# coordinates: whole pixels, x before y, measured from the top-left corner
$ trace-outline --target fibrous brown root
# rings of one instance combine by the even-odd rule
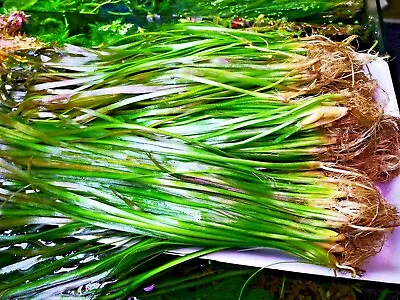
[[[372,125],[382,114],[382,109],[374,98],[377,87],[377,82],[364,74],[363,69],[364,65],[375,58],[371,55],[358,53],[350,44],[354,37],[342,42],[334,42],[325,37],[316,36],[312,36],[306,39],[309,59],[317,61],[309,68],[310,78],[316,78],[310,83],[306,84],[300,89],[305,94],[335,93],[339,93],[343,95],[343,105],[347,107],[351,110],[353,115],[357,117],[360,123]]]
[[[360,272],[363,264],[371,257],[380,252],[391,231],[396,227],[400,225],[400,219],[399,214],[395,206],[386,201],[382,196],[379,191],[369,179],[360,175],[342,175],[329,172],[329,176],[339,179],[341,183],[340,188],[347,193],[347,198],[338,200],[334,209],[348,216],[349,220],[348,224],[340,228],[339,232],[345,235],[346,239],[338,245],[343,247],[344,251],[335,254],[341,266],[348,266]],[[354,210],[348,208],[354,207]]]
[[[328,134],[334,137],[336,144],[330,146],[330,151],[323,155],[322,159],[331,159],[338,163],[351,167],[369,176],[370,179],[376,182],[383,182],[388,181],[400,175],[400,118],[388,116],[382,116],[373,126],[367,127],[362,125],[352,116],[350,115],[338,121],[332,128],[327,128]]]

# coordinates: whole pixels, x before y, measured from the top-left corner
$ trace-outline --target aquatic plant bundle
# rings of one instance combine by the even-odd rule
[[[244,248],[262,247],[279,249],[313,263],[341,270],[359,271],[364,261],[379,251],[389,232],[399,223],[396,209],[385,201],[368,178],[354,170],[338,166],[324,153],[332,150],[334,158],[370,153],[377,147],[369,138],[377,136],[384,123],[396,130],[396,119],[384,118],[370,96],[375,84],[361,73],[361,60],[346,42],[337,44],[321,38],[280,41],[282,33],[261,34],[200,25],[183,26],[171,31],[139,34],[126,38],[132,43],[96,51],[70,47],[54,61],[46,50],[38,52],[27,62],[28,81],[14,81],[13,75],[4,77],[17,88],[24,82],[26,95],[19,97],[12,91],[6,91],[3,110],[0,116],[1,160],[1,212],[8,221],[20,205],[44,208],[46,212],[110,230],[155,237],[189,245]],[[48,222],[39,208],[20,222]],[[337,137],[337,132],[347,132],[349,143]],[[367,112],[372,113],[365,123],[360,122]],[[353,126],[342,129],[342,123]]]
[[[182,24],[165,31],[142,33],[121,40],[122,45],[95,51],[69,46],[60,53],[49,50],[39,51],[29,59],[22,71],[5,74],[2,79],[13,88],[5,92],[2,103],[27,119],[67,118],[82,124],[96,118],[96,114],[117,115],[123,120],[195,138],[204,144],[222,150],[227,156],[264,161],[296,161],[297,157],[342,163],[366,173],[374,180],[390,180],[399,173],[399,151],[400,133],[397,119],[383,116],[382,110],[373,98],[377,84],[362,72],[363,65],[375,58],[370,55],[357,53],[349,44],[351,40],[336,42],[317,36],[295,39],[285,32],[277,31],[263,34],[250,31],[241,31],[199,24],[195,25]],[[15,70],[15,62],[9,61],[10,69]],[[27,93],[21,102],[21,90]],[[20,80],[25,76],[29,81]]]
[[[48,210],[63,214],[74,219],[104,228],[167,239],[186,244],[213,247],[263,247],[280,249],[314,263],[340,269],[358,270],[365,260],[379,251],[387,235],[398,222],[397,210],[384,200],[369,179],[353,171],[337,168],[334,164],[300,159],[296,162],[267,162],[231,157],[192,138],[150,127],[126,122],[107,116],[78,127],[66,124],[63,120],[36,121],[28,126],[2,114],[1,138],[4,145],[1,151],[2,183],[2,209],[12,208],[18,203],[43,206]]]
[[[361,67],[373,60],[373,56],[355,52],[350,44],[355,38],[351,37],[341,43],[319,36],[314,36],[296,39],[292,37],[293,33],[281,30],[264,33],[258,33],[253,30],[234,30],[200,23],[195,25],[180,24],[170,27],[166,26],[166,31],[139,33],[119,40],[121,46],[109,47],[98,52],[93,51],[89,52],[81,48],[66,47],[63,52],[70,55],[58,62],[38,62],[42,70],[57,72],[57,76],[46,74],[34,76],[30,83],[32,91],[42,92],[51,89],[55,89],[53,93],[58,94],[58,88],[70,86],[77,87],[81,86],[81,90],[135,83],[169,84],[183,82],[202,83],[195,81],[193,76],[206,76],[224,83],[234,83],[249,90],[267,92],[286,91],[278,100],[288,100],[300,95],[320,93],[324,91],[337,91],[348,90],[350,82],[353,90],[369,96],[375,85],[361,71]],[[370,109],[368,113],[374,115],[370,99],[364,103]],[[59,83],[44,85],[39,83],[50,82],[55,80]],[[61,79],[77,79],[74,81],[65,81]],[[70,57],[79,54],[84,57]],[[60,70],[70,72],[64,74]],[[98,75],[92,77],[86,75]],[[373,106],[376,110],[376,102]]]
[[[88,225],[50,211],[46,211],[43,207],[30,206],[25,204],[4,211],[7,218],[1,221],[0,230],[5,229],[0,241],[2,259],[0,263],[0,299],[19,298],[40,298],[69,297],[114,299],[148,295],[153,296],[187,289],[219,280],[240,276],[239,284],[243,284],[250,274],[255,272],[252,268],[237,270],[216,270],[211,266],[209,271],[194,272],[188,262],[194,259],[222,249],[223,248],[210,248],[181,256],[166,256],[166,252],[186,245],[180,243],[129,234]],[[35,215],[35,223],[28,219]],[[178,278],[169,278],[175,274],[179,274]]]
[[[212,248],[195,252],[182,257],[174,257],[160,260],[160,255],[168,251],[185,245],[180,243],[134,235],[130,235],[85,224],[45,209],[43,206],[31,206],[23,204],[3,211],[6,218],[1,220],[1,229],[6,229],[7,234],[2,234],[0,243],[2,259],[0,263],[0,299],[21,298],[48,298],[64,296],[69,297],[103,297],[107,299],[114,299],[140,293],[140,289],[146,289],[147,284],[151,287],[151,281],[175,266],[179,266],[189,260],[220,250],[222,248]],[[153,263],[155,258],[159,264]]]

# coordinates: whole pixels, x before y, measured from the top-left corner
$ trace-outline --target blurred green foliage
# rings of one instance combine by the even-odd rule
[[[105,44],[109,44],[114,42],[120,39],[125,36],[133,33],[137,28],[134,24],[130,23],[125,23],[123,19],[117,19],[105,24],[98,22],[93,24],[89,24],[90,30],[89,34],[90,36],[90,41],[93,46],[99,46]]]
[[[48,13],[32,12],[28,23],[23,27],[23,31],[30,36],[36,37],[43,42],[61,46],[65,44],[73,44],[78,46],[95,47],[109,44],[114,42],[127,35],[132,34],[138,30],[138,26],[132,23],[124,21],[124,18],[118,18],[102,19],[95,16],[89,17],[85,17],[84,21],[75,14]]]
[[[119,7],[129,13],[136,12],[149,12],[156,7],[158,1],[154,0],[22,0],[5,0],[2,6],[6,9],[23,10],[47,12],[67,12],[87,14],[97,14],[101,12],[102,8]]]

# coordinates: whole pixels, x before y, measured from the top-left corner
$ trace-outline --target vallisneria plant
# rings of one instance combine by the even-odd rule
[[[358,54],[350,45],[351,40],[338,43],[319,37],[294,39],[283,32],[260,33],[252,31],[239,31],[202,24],[181,24],[164,31],[139,33],[125,38],[111,47],[94,50],[68,46],[63,50],[44,49],[28,55],[26,62],[8,61],[9,66],[19,65],[21,71],[2,78],[11,88],[3,92],[0,116],[0,209],[3,227],[11,226],[17,230],[26,225],[54,226],[45,235],[64,230],[75,238],[74,243],[83,243],[74,230],[93,230],[88,247],[98,247],[107,254],[97,262],[58,277],[41,278],[49,269],[28,274],[33,281],[20,286],[19,281],[7,283],[0,294],[9,297],[49,292],[45,285],[51,281],[59,293],[63,291],[62,285],[73,276],[87,280],[95,275],[110,281],[109,267],[125,256],[134,258],[122,267],[131,268],[142,262],[141,247],[149,251],[145,258],[179,246],[199,246],[207,249],[192,255],[196,257],[222,248],[271,248],[281,250],[311,263],[357,274],[362,272],[362,264],[380,250],[390,231],[399,224],[398,210],[381,196],[371,179],[392,177],[399,169],[394,155],[399,147],[389,145],[389,132],[399,137],[398,120],[384,116],[372,97],[376,84],[362,73],[362,65],[374,57]],[[105,287],[109,299],[124,296],[157,271],[118,280]],[[121,238],[125,247],[115,247],[97,240],[104,238],[103,233]],[[24,240],[25,234],[4,236],[5,246]],[[374,157],[381,165],[369,173],[366,162]],[[131,246],[131,240],[139,237],[148,237]],[[39,241],[40,234],[27,236]]]
[[[100,297],[106,299],[113,299],[134,294],[145,287],[144,284],[160,275],[164,272],[187,261],[214,252],[224,248],[213,248],[202,250],[180,257],[174,257],[157,267],[150,263],[168,251],[185,245],[180,243],[154,238],[126,234],[112,230],[105,229],[74,221],[67,217],[47,212],[44,208],[32,207],[28,205],[21,205],[10,209],[2,208],[1,228],[7,228],[0,241],[2,257],[0,265],[0,279],[2,283],[0,289],[0,299],[7,299],[16,297],[41,299],[55,297]],[[20,219],[15,222],[16,217]]]
[[[353,171],[339,168],[331,163],[302,159],[296,162],[264,161],[232,157],[195,139],[146,126],[123,122],[108,116],[89,122],[79,128],[67,124],[62,120],[35,121],[31,124],[24,124],[2,114],[1,138],[7,147],[1,150],[3,175],[5,179],[2,185],[7,191],[3,201],[5,205],[21,201],[43,206],[50,210],[93,225],[124,232],[171,239],[178,242],[192,245],[222,247],[266,247],[280,249],[315,263],[335,268],[356,270],[367,258],[378,251],[388,232],[398,224],[396,209],[385,201],[366,177]]]
[[[382,115],[382,110],[373,99],[376,83],[363,74],[362,67],[375,56],[358,53],[350,46],[351,39],[343,42],[334,42],[319,36],[295,39],[290,34],[280,31],[261,33],[245,30],[235,30],[203,24],[179,24],[165,31],[139,33],[119,41],[119,46],[110,47],[97,51],[69,46],[61,53],[45,51],[29,60],[25,74],[30,80],[22,83],[10,77],[7,82],[14,87],[3,99],[3,104],[15,109],[14,114],[19,114],[28,119],[66,118],[82,125],[96,118],[96,114],[113,115],[118,119],[195,138],[207,146],[217,148],[231,156],[256,160],[281,160],[290,161],[291,157],[303,156],[346,164],[368,174],[374,180],[389,180],[398,174],[399,166],[397,156],[400,133],[397,120]],[[23,102],[17,103],[23,89],[27,92]],[[370,155],[375,157],[371,166]]]

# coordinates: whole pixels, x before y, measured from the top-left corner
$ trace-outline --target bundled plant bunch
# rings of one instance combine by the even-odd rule
[[[4,297],[61,294],[91,282],[98,282],[97,288],[83,293],[112,299],[130,294],[148,278],[187,259],[226,248],[271,248],[281,250],[311,263],[360,274],[365,261],[380,250],[389,233],[400,222],[396,208],[385,200],[373,182],[389,180],[399,174],[399,119],[385,116],[373,97],[377,84],[362,72],[363,66],[376,57],[356,52],[351,45],[352,38],[340,43],[320,36],[297,38],[283,31],[261,33],[251,30],[235,30],[201,23],[176,25],[157,32],[141,32],[124,38],[114,45],[97,51],[67,45],[64,49],[45,49],[27,54],[18,74],[4,71],[3,83],[15,87],[4,93],[0,115],[1,160],[0,225],[11,231],[1,236],[0,245],[13,263],[5,261],[0,273],[12,278],[0,287],[0,295]],[[185,246],[200,246],[206,249],[148,272],[140,272],[145,260],[162,252]],[[40,241],[49,241],[55,238],[61,243],[51,248],[44,247]],[[29,270],[19,279],[19,272],[28,266]],[[119,278],[125,271],[130,277]],[[26,264],[18,261],[23,256]]]

